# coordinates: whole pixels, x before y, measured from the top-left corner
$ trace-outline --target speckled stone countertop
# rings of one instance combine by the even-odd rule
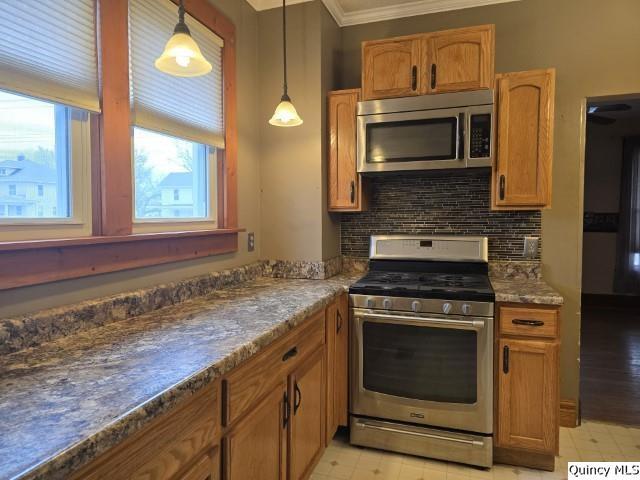
[[[524,303],[546,305],[562,305],[564,301],[562,296],[541,279],[518,279],[499,277],[491,277],[491,283],[494,289],[496,302]]]
[[[149,313],[84,331],[31,348],[2,356],[0,362],[0,479],[68,478],[69,474],[173,406],[177,401],[202,387],[259,351],[328,303],[362,274],[356,273],[323,280],[289,280],[264,277]]]

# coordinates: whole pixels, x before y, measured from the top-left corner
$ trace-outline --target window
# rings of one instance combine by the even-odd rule
[[[206,223],[209,229],[216,220],[216,149],[224,149],[224,133],[222,87],[222,39],[187,14],[186,21],[203,54],[212,63],[213,71],[204,76],[185,79],[168,75],[155,69],[154,62],[162,51],[168,32],[172,32],[177,16],[177,6],[170,0],[131,0],[129,27],[131,75],[130,79],[133,119],[134,183],[134,220],[140,229],[145,222],[164,223],[192,221]]]
[[[134,128],[133,147],[134,151],[135,207],[136,220],[185,218],[192,219],[208,219],[210,214],[208,187],[210,183],[209,166],[210,148],[204,145],[180,139],[138,128]]]
[[[5,32],[0,38],[0,170],[0,199],[7,207],[1,223],[12,227],[0,230],[0,241],[85,236],[91,233],[91,212],[89,111],[99,112],[95,18],[95,0],[70,0],[63,2],[44,2],[37,0],[23,0],[19,2],[0,2],[0,31]]]

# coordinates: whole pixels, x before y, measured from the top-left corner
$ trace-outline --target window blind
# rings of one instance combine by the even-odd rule
[[[64,104],[99,112],[99,104],[96,47],[95,0],[68,0],[62,1],[44,0],[22,0],[16,1],[0,0],[0,78],[0,88]]]
[[[224,148],[223,93],[222,76],[222,54],[223,40],[189,15],[185,15],[185,21],[205,58],[212,64],[212,72],[199,77],[175,77],[157,70],[154,65],[155,60],[162,54],[165,44],[172,34],[178,19],[178,8],[171,0],[130,0],[129,36],[130,40],[130,73],[133,119],[134,125],[215,147]]]

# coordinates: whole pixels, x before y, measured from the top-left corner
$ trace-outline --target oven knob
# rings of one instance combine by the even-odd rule
[[[383,308],[387,309],[391,309],[392,305],[392,303],[391,299],[387,298],[386,297],[383,301]]]
[[[464,315],[468,315],[471,314],[471,305],[467,304],[463,304],[461,308]]]
[[[448,302],[447,302],[442,305],[442,309],[445,314],[449,314],[451,312],[452,308],[452,304]]]
[[[421,302],[417,301],[413,301],[411,305],[411,308],[413,312],[417,312],[416,313],[421,311]]]
[[[366,307],[369,308],[374,308],[375,306],[375,299],[371,298],[367,298],[366,301]]]

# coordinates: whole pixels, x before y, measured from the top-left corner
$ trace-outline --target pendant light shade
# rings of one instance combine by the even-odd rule
[[[212,66],[203,56],[196,42],[191,36],[190,32],[184,21],[184,10],[183,1],[181,0],[179,7],[179,20],[174,30],[174,34],[168,41],[162,54],[155,62],[155,67],[159,70],[168,74],[181,77],[194,77],[204,75],[208,73],[212,70]]]
[[[269,122],[272,125],[282,127],[292,127],[301,125],[303,121],[298,114],[287,92],[287,68],[286,45],[286,21],[285,0],[283,0],[282,13],[283,11],[283,67],[284,75],[283,94],[280,102],[277,106],[273,115]]]

